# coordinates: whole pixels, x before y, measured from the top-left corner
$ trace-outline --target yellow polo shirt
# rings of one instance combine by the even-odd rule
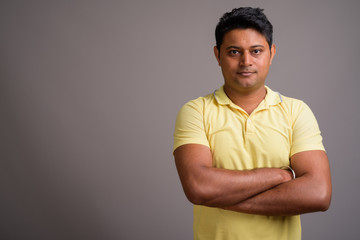
[[[289,160],[292,155],[298,152],[312,150],[324,150],[319,128],[316,119],[308,106],[303,101],[283,96],[266,87],[267,93],[266,97],[253,112],[249,115],[241,108],[233,103],[227,96],[222,86],[212,94],[198,98],[187,103],[179,111],[175,127],[173,150],[182,145],[191,143],[205,145],[211,149],[214,167],[235,170],[243,170],[267,167],[279,167],[289,165]],[[301,238],[300,216],[281,217],[246,214],[216,208],[194,205],[194,239],[234,240],[241,239],[297,240]]]

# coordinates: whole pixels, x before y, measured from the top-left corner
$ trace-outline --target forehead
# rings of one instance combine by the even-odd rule
[[[228,32],[224,35],[222,46],[226,48],[230,46],[237,46],[243,48],[248,48],[254,46],[260,45],[265,47],[268,45],[265,36],[260,33],[257,30],[249,28],[247,29],[235,29]]]

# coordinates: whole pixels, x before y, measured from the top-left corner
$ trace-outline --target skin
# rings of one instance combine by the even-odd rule
[[[224,80],[224,89],[229,98],[236,104],[243,108],[249,115],[253,111],[264,98],[266,94],[266,90],[264,84],[271,64],[276,52],[276,48],[273,44],[270,49],[268,44],[264,36],[255,30],[251,29],[235,29],[225,34],[223,41],[220,47],[220,51],[214,46],[214,53],[223,74]]]
[[[192,203],[206,206],[222,208],[228,210],[246,213],[273,216],[285,216],[327,210],[330,204],[332,191],[329,165],[326,153],[318,150],[301,152],[292,156],[290,160],[297,177],[294,181],[290,172],[276,168],[263,168],[243,171],[222,169],[212,167],[212,158],[211,151],[208,147],[197,144],[185,144],[174,151],[175,162],[185,194]],[[276,50],[274,44],[270,49],[264,36],[252,29],[236,29],[226,33],[219,52],[214,46],[214,52],[223,73],[225,83],[224,88],[227,95],[233,102],[243,108],[249,115],[265,97],[266,93],[264,83]]]
[[[176,165],[185,194],[193,204],[224,208],[233,206],[234,208],[241,202],[285,182],[291,181],[291,176],[289,171],[275,168],[265,168],[243,171],[230,170],[217,168],[212,167],[212,157],[210,149],[205,146],[197,144],[186,144],[176,149],[174,153]]]
[[[319,211],[325,211],[329,208],[331,199],[331,184],[329,163],[325,151],[308,151],[297,153],[291,157],[292,168],[294,169],[297,175],[297,178],[291,181],[287,182],[253,197],[232,206],[226,207],[224,209],[247,213],[266,215],[294,215]]]

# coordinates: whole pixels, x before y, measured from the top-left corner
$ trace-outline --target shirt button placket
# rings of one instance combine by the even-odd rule
[[[250,118],[251,117],[249,117],[246,122],[246,134],[251,134],[255,133],[255,129],[252,121]]]

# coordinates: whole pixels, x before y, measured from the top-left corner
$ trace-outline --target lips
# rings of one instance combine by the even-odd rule
[[[239,68],[237,72],[236,73],[236,74],[246,77],[250,76],[256,73],[257,71],[254,69],[252,69],[247,67],[245,68]]]
[[[252,75],[256,73],[257,72],[249,71],[244,71],[240,72],[237,72],[238,75],[239,73],[239,75],[247,77]]]

